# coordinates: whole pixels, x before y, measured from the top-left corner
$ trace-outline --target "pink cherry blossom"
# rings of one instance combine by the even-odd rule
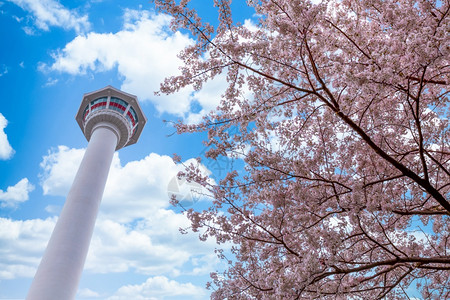
[[[407,288],[416,288],[427,299],[450,299],[450,128],[449,124],[450,44],[450,2],[426,0],[329,0],[317,4],[303,0],[249,0],[248,5],[253,6],[259,21],[251,26],[234,23],[229,0],[215,0],[220,22],[216,28],[203,22],[195,10],[189,9],[189,1],[154,0],[159,9],[173,16],[172,29],[188,29],[197,42],[179,54],[184,63],[180,75],[167,78],[161,87],[161,93],[172,93],[188,85],[200,90],[203,84],[221,73],[227,73],[228,86],[217,109],[206,115],[200,124],[177,124],[178,133],[207,131],[208,158],[217,159],[222,156],[244,160],[245,168],[233,170],[214,186],[194,165],[186,168],[185,175],[208,188],[213,196],[213,202],[207,210],[186,212],[192,223],[192,230],[201,232],[201,240],[212,236],[219,243],[234,243],[231,253],[219,250],[217,255],[230,263],[224,273],[212,273],[210,286],[213,299],[399,299],[408,298]]]

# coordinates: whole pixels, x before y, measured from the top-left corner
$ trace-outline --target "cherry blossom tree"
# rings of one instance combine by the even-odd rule
[[[187,168],[185,175],[208,188],[214,198],[210,207],[204,211],[186,210],[194,231],[199,231],[202,238],[214,237],[218,243],[233,243],[231,254],[218,250],[220,256],[230,263],[224,273],[211,273],[214,299],[345,299],[410,298],[412,290],[419,291],[425,299],[450,299],[450,128],[449,124],[450,42],[450,2],[446,0],[325,0],[318,3],[305,0],[248,0],[248,5],[254,7],[257,19],[240,24],[233,22],[230,0],[214,0],[219,13],[219,25],[214,27],[203,21],[195,10],[189,9],[189,1],[155,0],[158,9],[173,16],[173,30],[188,29],[197,41],[179,55],[184,62],[180,75],[167,78],[161,87],[161,93],[173,93],[186,86],[200,90],[204,83],[222,73],[226,74],[228,85],[216,110],[207,114],[199,124],[177,123],[178,133],[207,131],[208,135],[206,156],[210,159],[225,157],[244,160],[245,168],[232,170],[214,186],[193,164]]]

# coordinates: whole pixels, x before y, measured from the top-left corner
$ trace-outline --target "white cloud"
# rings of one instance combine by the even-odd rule
[[[55,26],[64,28],[66,30],[75,30],[78,34],[89,30],[90,26],[87,15],[80,16],[76,11],[67,9],[56,0],[7,0],[22,8],[24,10],[31,14],[31,18],[34,22],[35,26],[41,30],[48,31],[50,26]],[[24,27],[24,29],[27,34],[34,34],[34,29],[28,26]]]
[[[30,277],[34,276],[36,269],[54,226],[57,218],[49,218],[45,220],[37,219],[23,221],[0,218],[0,251],[0,280],[5,279],[11,279],[19,277]]]
[[[191,104],[194,100],[201,106],[201,110],[197,112],[192,112],[187,115],[186,122],[189,124],[193,124],[201,122],[203,116],[216,109],[219,104],[221,99],[221,95],[225,93],[228,84],[226,80],[226,73],[221,73],[211,80],[203,84],[202,89],[193,93],[192,92],[190,96]]]
[[[167,277],[161,276],[155,276],[147,279],[144,283],[137,285],[127,285],[120,288],[113,297],[108,298],[108,300],[126,300],[131,299],[148,300],[172,298],[178,296],[183,296],[178,299],[198,299],[205,298],[206,293],[203,288],[196,286],[191,283],[181,283],[173,280],[169,280]]]
[[[44,84],[44,87],[47,87],[55,85],[59,80],[55,78],[50,77],[46,80],[48,81]]]
[[[183,167],[175,164],[171,158],[153,153],[138,161],[132,161],[122,166],[117,151],[114,156],[101,205],[98,219],[86,264],[86,269],[95,273],[121,272],[132,271],[149,275],[168,274],[175,276],[181,273],[184,265],[188,263],[195,266],[196,271],[188,271],[197,275],[210,271],[202,269],[198,262],[202,256],[212,253],[216,245],[212,240],[205,243],[199,241],[197,234],[191,233],[184,235],[179,234],[179,227],[187,228],[190,224],[184,215],[176,213],[170,209],[168,184]],[[70,149],[65,146],[60,146],[43,158],[41,165],[43,172],[41,176],[44,194],[66,196],[84,153],[84,149]],[[57,211],[56,207],[47,207],[48,212]],[[201,256],[196,258],[197,264],[192,261],[195,256]],[[195,160],[189,160],[184,163],[188,164]]]
[[[125,10],[123,29],[115,33],[90,33],[85,36],[79,36],[67,44],[64,48],[53,55],[55,61],[51,66],[41,65],[41,70],[50,70],[64,72],[75,75],[84,74],[89,71],[98,72],[112,69],[117,67],[119,73],[124,79],[121,89],[137,95],[142,100],[151,100],[161,112],[166,111],[180,116],[189,111],[190,103],[189,95],[191,91],[186,89],[177,95],[155,97],[154,92],[159,90],[159,86],[165,77],[178,73],[180,64],[177,54],[188,45],[194,42],[187,35],[177,32],[173,33],[169,27],[171,18],[167,15],[151,13],[147,11]]]
[[[29,200],[29,193],[34,190],[34,186],[30,183],[27,178],[22,178],[16,185],[7,187],[6,191],[0,190],[0,207],[15,207],[20,203]]]
[[[155,237],[147,233],[145,228],[130,229],[129,225],[125,225],[109,220],[99,220],[96,225],[95,233],[91,242],[91,248],[87,259],[85,269],[93,273],[106,273],[134,271],[138,273],[151,275],[160,274],[165,274],[178,275],[176,270],[182,267],[184,263],[188,262],[191,255],[189,247],[182,245],[181,240],[186,240],[178,231],[178,227],[173,231],[167,230],[162,227],[167,225],[172,220],[176,221],[177,217],[172,215],[173,218],[166,220],[159,219],[161,223],[157,224],[152,220],[146,221],[154,226],[161,226],[162,231],[169,234],[169,239],[163,240],[158,240],[159,235]],[[173,235],[177,235],[181,239],[174,241],[170,239]],[[179,217],[184,218],[180,214]],[[169,212],[164,210],[164,213]]]
[[[85,289],[80,289],[77,293],[77,298],[90,298],[88,299],[96,298],[100,298],[101,296],[100,294],[87,288],[83,288]]]
[[[44,72],[51,71],[57,71],[75,75],[81,75],[91,72],[102,72],[116,68],[123,81],[121,89],[130,93],[136,94],[141,101],[150,101],[155,105],[159,112],[165,112],[184,117],[188,123],[197,122],[210,111],[216,109],[227,86],[225,73],[220,74],[212,80],[207,82],[200,91],[194,92],[191,87],[184,88],[175,94],[154,96],[154,92],[159,90],[160,84],[167,77],[179,74],[179,68],[183,62],[176,56],[186,47],[194,43],[189,36],[178,31],[174,33],[169,28],[171,17],[167,15],[127,9],[124,14],[124,22],[122,30],[115,33],[98,33],[92,32],[84,36],[78,36],[63,48],[52,54],[54,62],[49,65],[41,63],[39,69]],[[252,23],[246,20],[246,26],[251,27]]]
[[[69,189],[72,183],[79,165],[84,154],[85,149],[70,149],[65,146],[60,146],[56,149],[53,149],[48,155],[43,157],[43,160],[40,165],[44,172],[40,175],[42,180],[41,184],[45,195],[49,194],[54,195],[66,196]]]
[[[172,280],[179,276],[190,276],[192,282],[207,275],[219,265],[219,260],[213,251],[217,245],[213,239],[202,243],[196,233],[180,234],[178,228],[189,226],[189,222],[185,216],[170,209],[166,183],[181,169],[169,157],[151,154],[139,161],[133,161],[122,166],[116,152],[113,162],[99,216],[95,228],[85,266],[86,273],[107,275],[113,273],[122,273],[129,272],[153,277],[142,284],[125,286],[119,289],[112,299],[148,299],[152,296],[160,299],[178,297],[178,299],[200,297],[207,297],[207,291],[191,283],[182,283]],[[22,221],[0,218],[0,280],[33,276],[55,223],[56,217],[43,220],[38,219]],[[71,149],[65,146],[60,146],[45,156],[41,165],[43,169],[42,182],[44,193],[48,195],[66,195],[84,151],[83,149]],[[105,297],[95,291],[84,289],[77,296],[86,298]],[[56,212],[58,207],[46,207],[47,212]]]
[[[6,160],[12,157],[14,153],[13,149],[9,143],[6,133],[4,131],[8,123],[7,119],[0,113],[0,159]]]
[[[154,214],[156,210],[170,207],[169,200],[168,185],[178,172],[185,168],[180,165],[176,165],[169,156],[163,156],[153,153],[138,161],[132,161],[122,166],[117,151],[113,158],[101,206],[100,217],[115,220],[122,223],[126,223],[135,219],[144,218]],[[85,150],[81,149],[70,149],[65,146],[59,146],[42,159],[41,166],[43,170],[41,177],[41,183],[45,195],[53,195],[66,196],[72,183]],[[195,160],[189,160],[183,163],[188,164]]]
[[[8,73],[8,69],[5,65],[1,65],[0,70],[0,77],[2,77],[2,76],[7,74]]]
[[[182,215],[169,210],[160,210],[152,216],[138,222],[136,226],[128,224],[120,224],[114,221],[101,219],[97,221],[85,266],[85,272],[100,274],[131,272],[153,276],[163,275],[172,276],[186,275],[197,276],[203,276],[209,274],[220,262],[213,252],[215,245],[213,241],[201,242],[195,234],[181,235],[178,231],[178,227],[187,225],[187,219]],[[56,217],[46,219],[16,220],[0,218],[0,273],[0,280],[34,276],[36,270],[56,222]],[[83,295],[87,298],[87,291],[83,291]]]
[[[101,218],[97,222],[86,263],[85,269],[92,273],[113,273],[130,271],[151,276],[164,274],[170,276],[188,275],[199,276],[208,275],[220,262],[213,250],[218,245],[212,240],[202,242],[198,239],[198,235],[191,232],[182,235],[179,231],[179,227],[187,227],[189,223],[185,216],[166,209],[159,209],[147,217],[136,222],[135,226],[128,224],[120,224],[114,221]]]

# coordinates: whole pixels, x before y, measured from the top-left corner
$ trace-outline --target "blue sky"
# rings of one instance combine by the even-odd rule
[[[180,235],[178,227],[187,227],[189,223],[179,210],[170,206],[168,193],[173,192],[173,179],[182,166],[173,164],[172,153],[178,153],[185,162],[203,153],[202,135],[171,135],[175,130],[162,120],[183,119],[188,122],[196,121],[207,111],[215,107],[226,84],[224,77],[219,77],[198,92],[186,88],[175,95],[156,97],[154,93],[164,78],[177,72],[179,61],[176,56],[181,49],[193,42],[186,32],[171,32],[167,27],[171,17],[156,13],[150,1],[82,0],[67,1],[57,0],[0,0],[0,34],[2,42],[0,54],[0,299],[24,299],[82,156],[87,143],[74,118],[84,93],[90,92],[110,85],[129,93],[137,95],[148,121],[139,142],[116,153],[114,158],[77,298],[79,299],[208,299],[210,294],[205,288],[210,272],[224,267],[214,253],[215,241],[199,242],[197,234]],[[192,2],[214,24],[217,16],[210,1],[198,0]],[[225,162],[214,164],[205,160],[205,166],[216,176],[221,176],[224,169],[231,167]],[[252,17],[252,10],[243,7],[235,18],[240,21]],[[207,199],[191,204],[198,209],[208,205]],[[189,190],[180,190],[180,195],[189,195]]]

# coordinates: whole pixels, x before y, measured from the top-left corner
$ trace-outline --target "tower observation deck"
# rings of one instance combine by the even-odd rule
[[[126,146],[136,143],[140,135],[147,120],[143,114],[136,96],[125,93],[110,86],[108,86],[97,91],[85,94],[77,114],[76,119],[80,127],[88,141],[90,140],[92,133],[96,127],[106,123],[113,129],[118,138],[118,142],[116,148],[118,150]]]
[[[84,95],[80,107],[76,116],[76,120],[89,143],[87,148],[50,239],[27,296],[27,300],[69,300],[75,298],[94,227],[112,159],[115,151],[137,142],[147,121],[135,96],[125,93],[110,86]]]

